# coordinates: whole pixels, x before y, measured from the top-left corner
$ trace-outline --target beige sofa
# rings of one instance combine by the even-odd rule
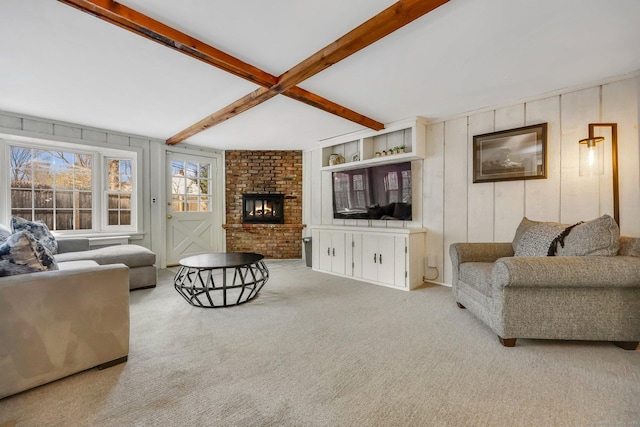
[[[0,277],[0,398],[20,392],[93,367],[107,367],[127,360],[129,348],[129,268],[123,264],[99,265],[94,260],[58,262],[59,270]]]
[[[157,280],[156,268],[154,265],[156,261],[156,256],[154,252],[142,246],[133,244],[109,246],[102,247],[95,249],[90,249],[90,243],[88,238],[62,238],[57,240],[58,247],[58,251],[54,258],[57,264],[72,261],[92,260],[101,265],[121,263],[129,266],[129,287],[131,290],[155,287]]]
[[[611,256],[594,255],[589,256],[518,256],[514,251],[515,243],[455,243],[449,246],[453,269],[452,285],[454,298],[460,308],[465,308],[494,331],[504,346],[514,346],[517,338],[612,341],[620,347],[631,350],[636,348],[640,339],[640,238],[619,237],[619,242],[614,232],[615,245],[611,246],[617,255]],[[587,240],[576,244],[576,249],[585,248],[598,239]]]

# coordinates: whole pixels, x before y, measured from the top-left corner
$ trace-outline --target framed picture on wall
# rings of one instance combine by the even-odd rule
[[[473,136],[473,183],[534,179],[543,179],[547,177],[547,123],[542,123],[525,127]]]

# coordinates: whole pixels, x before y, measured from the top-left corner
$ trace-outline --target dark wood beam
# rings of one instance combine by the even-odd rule
[[[236,58],[220,50],[124,5],[112,0],[59,0],[59,1],[160,44],[261,86],[269,88],[277,84],[279,78]],[[286,96],[372,129],[379,130],[384,128],[383,124],[322,97],[294,86],[281,93]]]
[[[278,82],[266,91],[255,92],[238,100],[226,107],[184,130],[167,140],[167,144],[176,144],[201,131],[230,118],[287,90],[356,52],[368,46],[449,1],[450,0],[401,0],[391,6],[324,48],[309,57],[278,77]],[[239,109],[239,103],[243,102],[248,96],[251,104],[246,108]]]

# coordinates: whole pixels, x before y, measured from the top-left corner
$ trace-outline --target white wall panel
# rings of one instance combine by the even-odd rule
[[[494,183],[473,183],[473,136],[493,132],[494,128],[494,111],[489,111],[469,116],[468,149],[468,172],[469,176],[468,203],[468,242],[482,242],[493,241],[494,231],[494,191],[495,187]]]
[[[525,181],[525,216],[532,220],[558,222],[560,221],[560,197],[561,167],[560,162],[561,154],[560,99],[559,95],[534,101],[525,104],[525,126],[547,122],[547,178]]]
[[[468,163],[467,159],[468,137],[467,117],[464,117],[445,122],[444,135],[445,133],[444,156],[445,167],[444,172],[444,248],[445,252],[444,279],[445,283],[451,283],[451,264],[449,254],[450,243],[467,241],[468,205],[467,201],[468,181]]]
[[[618,123],[618,162],[620,213],[620,226],[622,235],[633,236],[640,236],[640,151],[638,119],[639,115],[640,85],[640,77],[635,78],[604,85],[602,89],[602,122],[611,122]]]
[[[599,217],[599,176],[579,176],[579,147],[578,140],[588,137],[588,123],[599,122],[600,86],[561,95],[561,118],[562,136],[561,159],[561,223],[573,224],[579,221]]]
[[[444,247],[444,143],[445,137],[444,133],[445,123],[441,122],[428,127],[426,131],[426,157],[424,161],[423,205],[423,227],[428,229],[426,236],[426,256],[435,255],[437,259],[439,276],[433,280],[442,281],[445,261],[443,255],[446,251]],[[430,279],[435,277],[434,271],[427,269],[427,275]]]
[[[495,182],[495,204],[494,241],[503,242],[512,241],[516,228],[520,223],[524,215],[524,196],[525,180],[515,181]],[[501,130],[511,129],[524,126],[524,104],[518,104],[513,106],[495,110],[495,130]]]

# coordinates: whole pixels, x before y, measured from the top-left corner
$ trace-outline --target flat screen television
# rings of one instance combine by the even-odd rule
[[[335,219],[412,220],[412,201],[411,162],[381,165],[358,169],[337,171],[332,172],[333,197],[333,210]]]

